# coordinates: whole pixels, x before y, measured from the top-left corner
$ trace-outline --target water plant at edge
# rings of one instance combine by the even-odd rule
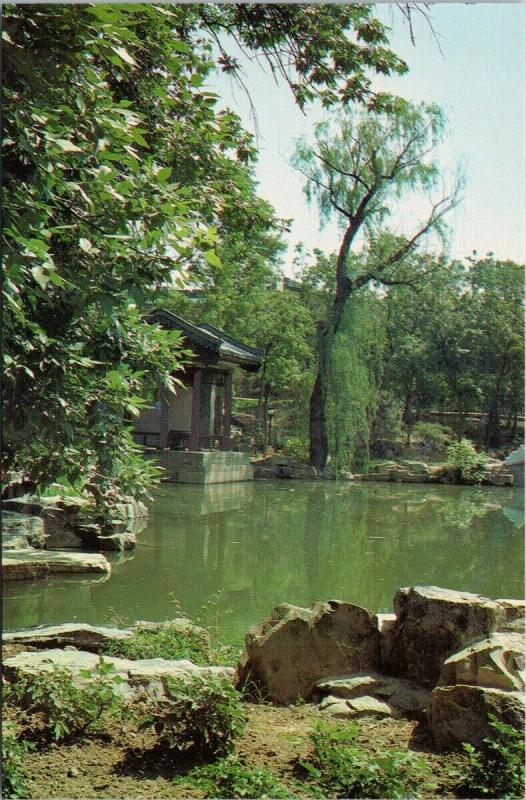
[[[382,750],[372,747],[365,749],[355,742],[358,726],[351,724],[345,726],[319,721],[310,735],[315,749],[310,761],[300,762],[312,781],[323,790],[323,796],[342,798],[403,798],[415,795],[416,788],[420,781],[429,776],[429,768],[424,760],[409,752],[392,748],[388,750]]]
[[[183,751],[194,749],[201,754],[210,757],[220,757],[226,755],[232,751],[236,739],[243,734],[245,726],[245,715],[239,694],[227,680],[195,678],[189,682],[166,677],[164,684],[169,697],[151,702],[141,725],[142,728],[152,727],[157,735],[162,746]]]
[[[446,465],[459,473],[458,476],[461,480],[480,482],[486,469],[487,463],[487,455],[477,452],[472,442],[465,438],[458,442],[453,443],[447,447],[447,456]]]
[[[484,738],[480,747],[476,748],[468,743],[463,743],[463,748],[468,755],[469,761],[459,788],[463,795],[468,797],[509,798],[523,798],[525,793],[524,736],[522,732],[497,719],[494,715],[489,715],[489,725],[492,730],[492,735]]]

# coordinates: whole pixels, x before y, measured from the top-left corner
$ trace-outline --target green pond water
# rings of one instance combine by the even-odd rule
[[[175,616],[171,592],[188,615],[199,618],[229,640],[240,638],[251,624],[264,618],[278,602],[287,602],[307,606],[318,600],[343,599],[366,607],[372,611],[391,612],[393,595],[399,587],[411,584],[432,584],[480,593],[490,597],[522,598],[524,591],[524,509],[522,492],[511,489],[439,486],[280,481],[262,481],[204,487],[173,485],[158,491],[151,505],[149,518],[139,523],[137,549],[108,557],[114,563],[111,578],[57,577],[42,581],[6,583],[3,588],[3,628],[14,629],[48,623],[72,622],[107,623],[111,608],[127,623],[140,619],[158,621]]]

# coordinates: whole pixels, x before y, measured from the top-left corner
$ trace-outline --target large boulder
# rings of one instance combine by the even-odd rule
[[[110,678],[118,675],[123,682],[114,684],[115,690],[127,699],[150,697],[154,699],[161,699],[166,696],[165,678],[173,678],[188,682],[196,678],[234,680],[234,669],[229,667],[205,666],[201,667],[188,660],[167,660],[163,658],[135,660],[105,656],[103,661],[114,668],[109,674]],[[8,681],[15,681],[23,675],[35,675],[50,672],[57,667],[69,670],[75,683],[82,683],[88,680],[82,672],[86,670],[94,672],[99,662],[99,658],[96,654],[75,650],[52,649],[40,651],[24,651],[3,661],[3,674]]]
[[[437,683],[442,665],[447,658],[475,638],[486,637],[497,629],[503,618],[503,609],[495,602],[481,595],[450,590],[434,586],[416,586],[399,589],[394,599],[394,608],[397,618],[392,633],[392,643],[389,656],[388,670],[396,675],[410,679],[425,686],[433,686]]]
[[[459,684],[464,684],[510,691],[525,691],[525,648],[523,635],[515,633],[502,633],[491,634],[488,638],[475,642],[449,657],[443,664],[438,682],[440,686],[449,686]]]
[[[524,715],[525,711],[524,696],[522,692],[512,692],[478,686],[460,684],[452,686],[437,687],[432,691],[429,715],[429,724],[435,744],[438,749],[452,749],[459,748],[462,742],[466,742],[478,747],[484,738],[493,735],[488,721],[491,714],[501,721],[521,731],[524,729]]]
[[[245,640],[245,651],[238,666],[238,685],[242,687],[251,684],[275,702],[287,704],[295,702],[300,698],[307,700],[312,696],[314,682],[325,676],[378,669],[380,661],[380,633],[374,622],[374,618],[366,609],[347,603],[334,600],[315,604],[310,610],[283,603],[274,609],[270,618],[250,629]]]

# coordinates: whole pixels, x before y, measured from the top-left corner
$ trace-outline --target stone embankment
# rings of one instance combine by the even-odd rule
[[[335,600],[316,603],[310,610],[284,603],[276,607],[269,618],[251,628],[246,636],[245,649],[236,670],[226,667],[199,667],[189,661],[160,659],[136,660],[106,657],[123,680],[121,692],[129,699],[162,698],[167,676],[187,681],[199,675],[205,679],[213,677],[234,681],[241,691],[269,698],[274,704],[293,704],[299,700],[314,703],[321,717],[402,716],[428,722],[437,749],[458,748],[463,741],[478,745],[490,732],[490,714],[522,731],[524,723],[525,660],[524,655],[524,601],[504,599],[494,600],[478,595],[428,585],[400,588],[394,599],[394,614],[375,615],[357,605]],[[22,651],[4,659],[5,679],[15,682],[20,675],[46,671],[58,666],[70,669],[74,680],[87,680],[85,670],[95,670],[98,655],[110,641],[129,637],[141,626],[157,627],[161,624],[142,623],[125,630],[79,625],[44,626],[34,630],[3,634],[4,647]],[[180,620],[181,630],[196,629],[189,620]]]
[[[420,461],[400,460],[394,461],[386,461],[379,464],[372,464],[368,473],[353,473],[346,471],[339,474],[340,479],[352,481],[377,482],[459,484],[457,472],[445,464],[429,465]],[[255,479],[324,479],[332,480],[336,477],[334,469],[331,465],[326,466],[322,471],[286,456],[275,455],[253,462]],[[499,486],[514,486],[514,476],[505,461],[490,460],[481,480],[482,485]],[[471,481],[462,481],[463,484]]]
[[[377,464],[373,464],[369,472],[364,474],[347,475],[351,480],[411,483],[430,483],[453,484],[459,483],[458,476],[456,470],[444,464],[428,465],[422,462],[414,461],[399,460]],[[481,485],[498,486],[514,486],[514,478],[505,462],[494,460],[489,461],[480,481]],[[460,483],[474,483],[477,481],[470,481],[464,480]]]
[[[100,526],[85,521],[89,516],[89,503],[85,499],[58,496],[50,497],[38,497],[34,495],[24,495],[17,497],[2,498],[3,532],[5,532],[5,518],[9,527],[21,535],[23,526],[34,529],[32,537],[25,542],[27,546],[52,550],[73,549],[92,551],[119,551],[131,549],[136,545],[136,536],[133,528],[135,521],[146,517],[148,513],[145,505],[131,497],[116,507],[115,512],[116,519],[111,531],[101,531]],[[35,521],[31,525],[27,524],[27,517],[32,517]],[[2,538],[4,549],[6,539]]]
[[[477,744],[490,732],[487,716],[492,713],[521,730],[524,722],[524,602],[510,600],[494,600],[473,594],[425,586],[401,588],[394,598],[394,615],[374,615],[360,607],[336,601],[318,603],[311,610],[283,604],[274,609],[271,616],[248,632],[237,675],[238,686],[250,686],[276,703],[291,703],[298,700],[318,702],[321,714],[348,717],[367,715],[394,716],[405,714],[428,719],[436,745],[443,749],[459,746],[462,740]]]

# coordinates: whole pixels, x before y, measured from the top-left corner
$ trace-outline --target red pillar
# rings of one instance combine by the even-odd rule
[[[221,450],[230,450],[230,431],[231,423],[232,401],[232,372],[227,372],[225,380],[224,407],[224,423]]]
[[[169,410],[168,402],[165,389],[161,389],[160,396],[160,416],[159,439],[159,448],[165,448],[168,446],[168,442],[169,420],[168,416]]]
[[[192,393],[191,420],[189,443],[189,450],[199,450],[200,425],[200,410],[201,404],[200,400],[201,390],[201,370],[197,369],[194,373]]]

